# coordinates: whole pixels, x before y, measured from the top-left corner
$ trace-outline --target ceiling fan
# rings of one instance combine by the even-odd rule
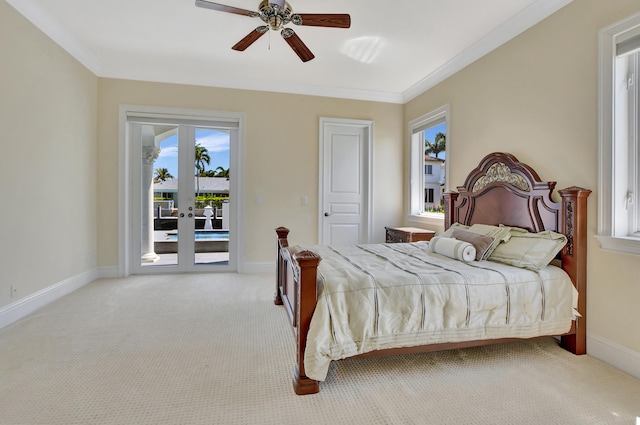
[[[341,28],[349,28],[351,22],[349,14],[293,14],[290,4],[284,0],[261,0],[257,12],[203,0],[196,0],[196,6],[209,9],[252,17],[259,17],[266,25],[258,27],[233,46],[232,50],[244,51],[269,30],[281,31],[281,35],[303,62],[307,62],[315,57],[309,49],[292,29],[285,27],[289,22],[296,25]]]

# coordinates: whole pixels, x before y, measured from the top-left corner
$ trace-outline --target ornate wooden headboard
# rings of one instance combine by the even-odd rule
[[[561,203],[554,202],[551,196],[556,185],[554,181],[541,181],[537,173],[527,165],[518,161],[513,155],[506,153],[493,153],[486,156],[468,176],[463,186],[458,186],[458,192],[448,192],[445,196],[445,227],[447,228],[454,222],[470,225],[478,223],[497,225],[502,224],[526,229],[533,232],[545,230],[561,231]]]

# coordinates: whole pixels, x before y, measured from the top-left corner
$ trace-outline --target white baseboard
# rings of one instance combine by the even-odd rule
[[[640,353],[632,350],[617,343],[592,333],[588,333],[587,338],[587,354],[613,366],[640,379]]]
[[[52,302],[68,294],[97,279],[98,273],[96,268],[64,280],[35,293],[18,300],[4,307],[0,308],[0,329],[9,325],[19,320]]]
[[[276,265],[275,262],[246,262],[239,265],[238,273],[246,274],[263,273],[275,273],[276,269]],[[102,266],[97,268],[97,278],[118,278],[123,277],[121,274],[118,266]]]
[[[116,278],[120,277],[119,270],[118,266],[102,266],[97,268],[97,274],[98,278]]]

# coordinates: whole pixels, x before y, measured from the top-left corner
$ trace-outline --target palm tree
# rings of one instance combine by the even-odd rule
[[[434,154],[437,159],[440,152],[446,151],[446,136],[443,132],[439,132],[435,135],[435,139],[433,143],[425,139],[425,155]]]
[[[166,168],[157,168],[155,171],[155,175],[153,180],[155,184],[156,183],[163,181],[169,180],[175,178],[168,172],[170,171]]]
[[[229,178],[229,169],[225,169],[224,167],[220,166],[218,166],[215,171],[216,171],[215,176],[218,177],[224,177]]]
[[[196,175],[197,185],[197,191],[196,196],[199,196],[199,178],[202,173],[204,173],[205,165],[209,165],[211,160],[208,150],[204,147],[196,143],[195,150],[195,166],[197,171]]]

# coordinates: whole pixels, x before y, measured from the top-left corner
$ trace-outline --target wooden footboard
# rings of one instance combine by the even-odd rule
[[[285,306],[293,331],[296,344],[296,359],[293,374],[293,386],[296,394],[301,395],[317,393],[319,389],[318,382],[307,377],[305,373],[304,362],[304,354],[309,326],[315,308],[317,297],[317,267],[321,259],[318,255],[310,251],[298,251],[289,248],[287,238],[289,230],[280,226],[276,229],[277,237],[277,268],[276,291],[274,299],[275,304]]]
[[[450,192],[445,195],[445,228],[456,222],[470,225],[474,223],[503,224],[525,228],[531,231],[553,230],[565,234],[569,240],[561,255],[561,267],[567,272],[579,293],[578,310],[583,316],[575,321],[569,333],[561,336],[561,346],[575,354],[586,354],[586,297],[587,289],[586,266],[587,234],[587,199],[591,191],[577,187],[572,187],[558,191],[562,200],[559,204],[551,201],[550,195],[556,182],[541,182],[536,173],[510,155],[497,153],[487,156],[478,168],[471,173],[464,187],[459,187],[460,193]],[[318,291],[317,268],[322,258],[310,251],[299,251],[290,247],[287,240],[289,229],[280,226],[277,230],[277,275],[274,302],[285,307],[291,323],[296,343],[296,359],[293,374],[293,384],[296,394],[303,395],[319,392],[319,383],[305,375],[304,355],[310,322],[315,309]],[[515,339],[500,339],[441,344],[370,352],[364,356],[375,356],[454,349],[505,342]],[[486,177],[497,161],[512,173],[508,178],[513,181],[513,174],[522,174],[531,187],[525,197],[522,189],[514,188],[501,181],[492,181],[478,189],[477,180]]]

